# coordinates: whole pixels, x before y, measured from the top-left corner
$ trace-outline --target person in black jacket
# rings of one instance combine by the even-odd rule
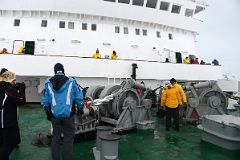
[[[11,153],[15,147],[18,142],[18,132],[17,111],[17,106],[23,105],[24,104],[26,100],[25,95],[25,84],[23,83],[16,83],[16,78],[15,74],[5,69],[5,71],[2,69],[0,73],[0,154],[1,160],[9,160],[9,157]]]

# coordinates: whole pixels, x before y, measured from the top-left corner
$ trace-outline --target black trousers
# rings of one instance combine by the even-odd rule
[[[52,144],[51,142],[52,158],[54,160],[58,160],[62,159],[60,147],[61,145],[61,134],[62,132],[64,136],[63,149],[64,153],[63,158],[63,160],[72,160],[73,158],[73,147],[75,132],[74,116],[72,116],[72,117],[64,119],[58,119],[52,118],[53,135]]]
[[[166,129],[169,129],[172,125],[171,119],[173,118],[173,125],[175,129],[179,129],[179,107],[175,108],[172,108],[166,107]]]
[[[18,127],[11,127],[13,128],[8,128],[0,129],[0,159],[3,160],[9,160],[9,157],[11,153],[15,147],[17,143]]]

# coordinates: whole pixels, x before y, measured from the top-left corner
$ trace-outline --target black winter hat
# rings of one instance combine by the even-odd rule
[[[9,70],[5,69],[7,68],[2,68],[0,72],[0,75]]]
[[[175,83],[177,81],[173,78],[171,78],[170,81],[170,83]]]
[[[54,71],[55,75],[58,71],[61,71],[64,75],[65,73],[64,72],[64,68],[62,64],[60,63],[56,63],[54,67]]]

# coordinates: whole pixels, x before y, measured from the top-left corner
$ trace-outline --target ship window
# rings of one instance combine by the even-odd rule
[[[135,31],[136,35],[140,35],[140,29],[135,29]]]
[[[116,2],[116,0],[103,0],[105,1],[112,2]]]
[[[59,24],[59,28],[65,28],[65,21],[60,21]]]
[[[161,38],[161,35],[159,31],[157,31],[156,34],[157,38]]]
[[[190,9],[186,8],[185,12],[185,16],[188,17],[192,17],[193,15],[193,11],[194,13],[193,9]]]
[[[157,0],[147,0],[146,7],[152,8],[156,8],[157,2]]]
[[[128,33],[128,28],[126,27],[124,27],[124,34],[128,34],[129,32]]]
[[[145,29],[142,30],[144,36],[147,36],[147,30]]]
[[[20,19],[14,19],[14,26],[20,26]]]
[[[47,20],[42,20],[41,23],[41,27],[47,27]]]
[[[166,2],[161,2],[160,6],[160,10],[168,11],[169,9],[170,3]]]
[[[115,33],[120,33],[120,27],[119,26],[115,26]]]
[[[74,22],[68,22],[68,29],[74,29]]]
[[[130,3],[130,0],[118,0],[119,3],[123,3],[128,4]]]
[[[91,27],[91,28],[92,31],[96,31],[97,29],[97,25],[96,24],[92,24]]]
[[[171,33],[168,34],[169,40],[173,40],[173,37]]]
[[[144,2],[144,0],[133,0],[132,4],[135,5],[139,6],[143,6]]]
[[[200,6],[196,6],[194,14],[196,14],[204,10],[205,8]]]
[[[82,23],[82,30],[87,30],[87,23]]]
[[[177,5],[173,5],[172,8],[171,13],[174,13],[179,14],[180,12],[181,6]]]

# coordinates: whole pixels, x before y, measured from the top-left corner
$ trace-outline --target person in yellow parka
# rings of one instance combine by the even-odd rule
[[[9,53],[7,49],[5,48],[3,48],[0,52],[0,54],[8,54]]]
[[[117,51],[113,51],[111,55],[111,59],[115,60],[116,58],[117,60],[118,56],[116,52]]]
[[[179,93],[181,98],[181,102],[183,105],[187,105],[187,100],[186,95],[183,90],[182,86],[178,84],[176,80],[174,78],[170,79],[172,80],[173,84],[177,89]]]
[[[99,51],[97,47],[96,54],[95,52],[92,56],[92,58],[97,58],[95,59],[100,58],[101,58],[101,53],[100,55]]]
[[[21,46],[18,51],[18,54],[24,54],[25,50],[24,46]]]
[[[174,85],[174,82],[171,78],[170,83],[170,84],[165,87],[162,93],[161,102],[161,106],[166,106],[166,129],[168,132],[171,126],[172,126],[171,121],[172,116],[173,118],[173,126],[176,131],[179,131],[179,105],[183,105],[181,103],[181,98],[177,89]]]
[[[186,57],[183,61],[184,64],[190,64],[190,61],[188,57]]]

